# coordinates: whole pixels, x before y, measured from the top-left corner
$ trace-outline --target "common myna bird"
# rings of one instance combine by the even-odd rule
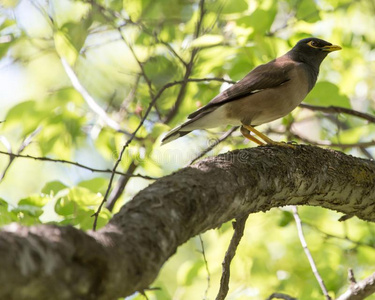
[[[255,126],[270,122],[286,115],[299,105],[314,86],[318,76],[320,64],[329,53],[341,49],[341,47],[317,38],[307,38],[299,41],[289,52],[278,58],[255,68],[242,79],[212,99],[209,103],[188,116],[188,121],[170,131],[162,141],[162,145],[187,134],[195,129],[206,129],[226,125],[241,126],[241,133],[250,140],[260,145],[266,144],[283,144],[274,141],[254,128]],[[249,133],[252,132],[264,141],[263,142]]]

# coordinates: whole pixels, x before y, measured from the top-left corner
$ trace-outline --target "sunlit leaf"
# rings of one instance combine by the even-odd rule
[[[310,104],[325,106],[339,106],[349,108],[351,108],[349,98],[345,95],[340,93],[339,88],[335,85],[331,83],[326,81],[321,81],[323,82],[318,82],[311,92],[308,95],[304,101]]]
[[[61,182],[59,181],[53,181],[46,183],[44,187],[42,188],[41,192],[48,195],[52,193],[51,192],[55,195],[61,190],[66,188],[67,186]]]
[[[191,46],[192,47],[206,47],[219,44],[223,42],[224,37],[221,35],[204,35],[192,41]]]
[[[246,10],[248,7],[248,2],[244,0],[236,0],[229,2],[225,2],[225,4],[223,6],[222,13],[225,14],[240,13],[246,11]]]
[[[77,185],[79,186],[87,189],[94,193],[99,193],[104,194],[107,188],[108,184],[108,179],[104,178],[97,177],[89,180],[82,181]]]
[[[73,65],[78,57],[78,52],[76,48],[73,44],[71,40],[69,38],[64,32],[60,31],[56,31],[54,35],[55,46],[56,50],[60,57],[65,58],[69,64]]]
[[[47,196],[37,195],[32,195],[30,196],[22,199],[18,202],[18,206],[25,205],[35,206],[38,207],[42,207],[47,204],[47,203],[50,199],[51,198]]]

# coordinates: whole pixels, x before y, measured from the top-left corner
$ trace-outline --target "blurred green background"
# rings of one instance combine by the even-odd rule
[[[323,62],[317,85],[306,99],[306,103],[325,106],[335,105],[373,114],[375,106],[375,4],[373,0],[281,0],[225,0],[200,2],[196,0],[127,0],[79,1],[57,0],[0,0],[0,152],[0,226],[15,222],[27,225],[45,223],[72,224],[85,230],[92,228],[94,213],[101,201],[108,185],[110,173],[97,173],[71,164],[22,158],[9,159],[9,153],[76,162],[97,169],[111,169],[129,135],[109,127],[107,118],[113,120],[124,132],[133,133],[144,117],[153,98],[163,91],[125,152],[118,171],[158,178],[184,167],[221,136],[230,127],[195,132],[163,147],[159,142],[167,131],[185,120],[187,115],[206,103],[230,84],[219,80],[188,82],[189,78],[216,78],[236,82],[256,66],[285,53],[301,38],[315,36],[342,46],[343,50],[332,54]],[[233,262],[228,299],[264,299],[274,292],[282,292],[301,299],[322,299],[321,291],[301,247],[291,212],[288,208],[250,215],[243,239]],[[375,271],[375,225],[354,218],[339,223],[340,214],[315,207],[300,207],[300,212],[308,245],[331,296],[336,297],[347,289],[347,270],[351,267],[359,280]],[[222,260],[232,234],[232,227],[230,223],[202,235],[209,269],[208,277],[198,237],[191,239],[166,263],[154,285],[161,290],[147,292],[148,299],[214,299],[219,285]],[[374,155],[375,125],[362,119],[343,114],[329,114],[298,108],[283,119],[259,127],[276,140],[292,140],[312,143],[339,150],[352,155],[369,158]],[[126,180],[116,175],[114,189],[124,187],[124,192],[110,195],[113,207],[104,208],[100,214],[99,227],[103,226],[119,208],[153,180],[137,177]],[[238,131],[205,155],[210,157],[230,150],[256,146],[244,140]],[[60,59],[66,59],[81,83],[106,116],[101,116],[73,85]],[[167,83],[186,80],[163,90]],[[143,299],[137,293],[128,299]]]

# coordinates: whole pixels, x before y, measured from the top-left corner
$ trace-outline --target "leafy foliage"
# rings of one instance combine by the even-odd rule
[[[124,144],[131,139],[117,170],[127,173],[161,177],[187,164],[222,134],[223,128],[193,133],[161,148],[160,140],[163,133],[185,120],[187,115],[206,103],[233,81],[239,80],[254,67],[288,51],[300,38],[315,35],[343,46],[343,51],[331,55],[323,62],[319,81],[305,101],[309,104],[350,108],[374,114],[375,72],[374,1],[322,0],[208,1],[92,0],[83,1],[52,0],[44,1],[5,1],[0,20],[0,121],[0,173],[4,178],[0,180],[0,226],[15,222],[29,226],[44,223],[69,224],[87,230],[92,228],[93,217],[108,188],[110,173]],[[292,215],[288,210],[275,210],[268,213],[250,216],[251,223],[232,266],[230,299],[264,299],[274,292],[283,292],[305,300],[322,297],[297,237]],[[338,214],[317,208],[300,208],[309,246],[332,298],[346,290],[346,268],[353,267],[358,279],[374,271],[375,226],[355,219],[340,223]],[[269,130],[275,139],[309,140],[328,145],[332,143],[339,149],[353,155],[371,157],[374,149],[359,143],[374,141],[374,125],[354,116],[314,112],[297,108],[292,114],[278,121],[259,127],[264,131]],[[197,239],[192,239],[167,263],[155,284],[162,289],[148,294],[150,299],[195,299],[204,297],[207,286],[207,275]],[[208,296],[211,300],[216,293],[221,272],[221,261],[232,233],[230,224],[224,224],[219,230],[208,232],[203,236],[210,274]],[[99,227],[104,226],[115,212],[136,193],[149,184],[151,180],[140,177],[116,177],[109,198],[115,205],[101,210],[98,219]],[[74,88],[61,63],[61,58],[66,59],[79,79],[81,85],[104,111],[107,117],[119,124],[122,130],[114,130],[89,104],[82,90]],[[211,155],[249,146],[237,132],[206,154]],[[57,162],[35,160],[18,157],[11,159],[5,154],[11,151],[18,154],[52,159]],[[77,165],[61,163],[61,160],[70,160],[104,172],[94,173]]]

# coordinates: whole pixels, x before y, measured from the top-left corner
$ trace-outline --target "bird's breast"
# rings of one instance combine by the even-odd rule
[[[243,123],[249,125],[259,125],[276,120],[288,114],[300,104],[309,92],[308,78],[303,67],[296,63],[296,66],[288,73],[290,80],[279,86],[272,88],[265,89],[236,101],[230,102],[226,104],[229,118],[238,118]]]

